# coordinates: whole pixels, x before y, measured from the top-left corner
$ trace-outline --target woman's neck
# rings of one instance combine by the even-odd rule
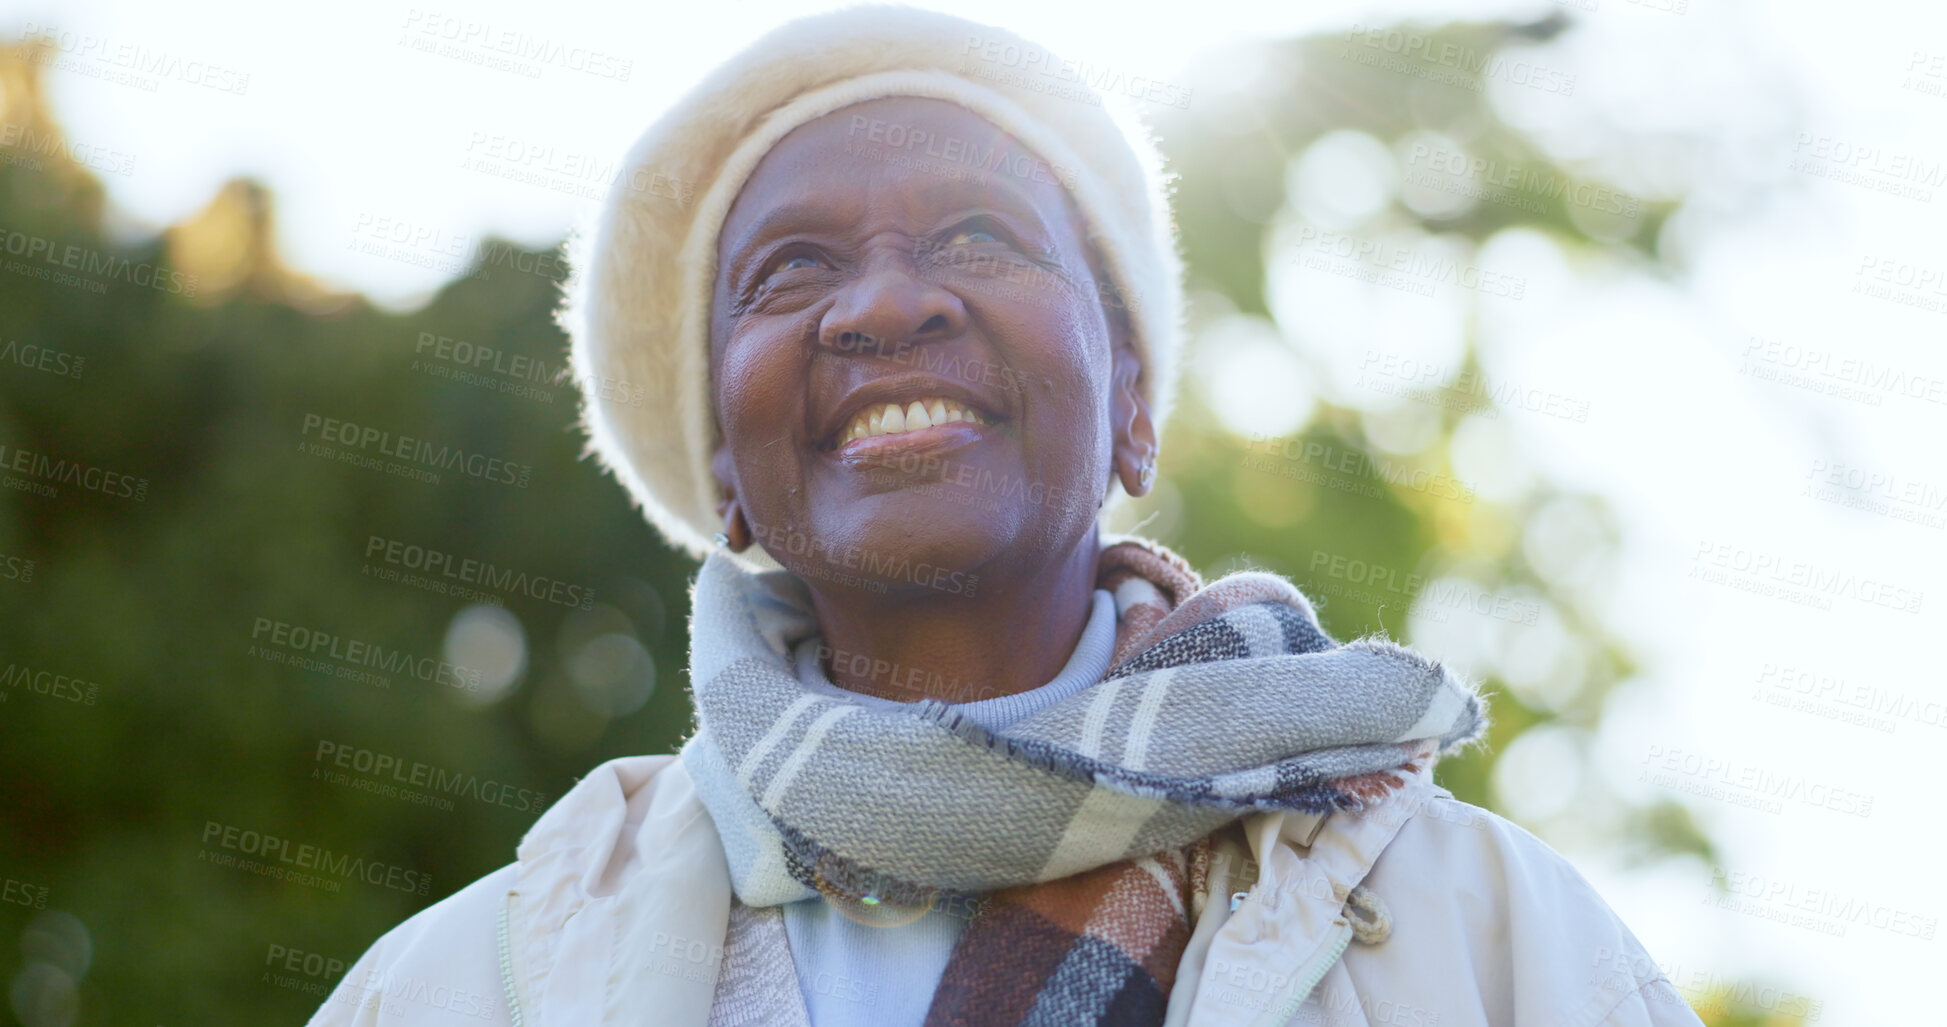
[[[983,575],[975,588],[945,577],[937,585],[878,593],[811,582],[812,602],[826,646],[820,657],[833,684],[851,691],[906,702],[931,698],[954,704],[1023,693],[1055,679],[1077,647],[1090,616],[1100,545],[1094,530],[1064,558],[1046,562],[1021,581],[994,581]]]

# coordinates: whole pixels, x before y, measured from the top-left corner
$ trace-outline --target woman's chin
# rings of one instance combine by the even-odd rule
[[[821,591],[842,590],[882,596],[934,592],[969,597],[977,594],[976,581],[982,567],[1006,556],[1017,542],[1016,520],[1004,505],[989,509],[958,503],[926,491],[942,487],[933,484],[877,494],[831,512],[824,529],[797,536],[781,552],[766,547],[783,566]]]

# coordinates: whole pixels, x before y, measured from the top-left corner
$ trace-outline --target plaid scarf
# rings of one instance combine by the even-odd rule
[[[1486,724],[1474,687],[1440,665],[1376,637],[1339,644],[1322,630],[1309,601],[1284,578],[1261,572],[1237,573],[1205,586],[1183,560],[1154,543],[1128,539],[1101,551],[1097,585],[1114,594],[1119,622],[1110,670],[1103,680],[995,734],[932,699],[885,712],[808,690],[795,676],[791,647],[818,632],[802,584],[780,572],[752,575],[719,553],[706,562],[693,595],[692,668],[698,725],[682,756],[723,839],[737,898],[756,908],[809,898],[920,910],[955,895],[986,897],[955,947],[928,1013],[927,1027],[968,1024],[1160,1024],[1193,918],[1203,908],[1209,834],[1254,811],[1356,809],[1383,796],[1439,755],[1479,737]]]

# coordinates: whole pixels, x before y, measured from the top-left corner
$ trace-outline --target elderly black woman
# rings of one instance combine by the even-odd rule
[[[1151,488],[1177,362],[1181,276],[1159,158],[1141,128],[1044,50],[1003,30],[915,9],[858,8],[788,24],[749,47],[659,119],[631,152],[594,229],[578,237],[563,324],[570,334],[591,446],[670,541],[704,559],[692,594],[691,677],[698,723],[679,754],[626,757],[598,766],[535,825],[508,866],[420,913],[373,944],[313,1023],[933,1025],[1361,1024],[1383,1004],[1390,1023],[1691,1024],[1697,1020],[1626,928],[1566,862],[1516,826],[1452,798],[1430,776],[1434,760],[1483,732],[1484,706],[1467,680],[1380,638],[1338,643],[1284,578],[1250,571],[1208,583],[1161,545],[1104,534],[1104,511]]]

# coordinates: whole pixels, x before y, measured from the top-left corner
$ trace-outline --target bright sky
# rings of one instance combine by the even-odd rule
[[[1501,114],[1643,196],[1682,183],[1695,197],[1660,242],[1684,270],[1667,279],[1620,259],[1567,255],[1541,236],[1509,232],[1472,258],[1525,284],[1520,301],[1442,286],[1435,296],[1284,270],[1269,284],[1283,318],[1269,339],[1294,348],[1207,386],[1238,430],[1289,431],[1290,403],[1252,404],[1249,378],[1282,382],[1282,395],[1327,395],[1411,436],[1412,406],[1357,384],[1367,349],[1346,339],[1383,339],[1393,356],[1450,368],[1471,320],[1491,376],[1586,408],[1583,421],[1515,410],[1466,428],[1455,470],[1490,499],[1515,493],[1532,472],[1606,497],[1625,536],[1615,575],[1585,588],[1647,662],[1642,676],[1619,691],[1599,737],[1541,736],[1508,761],[1510,804],[1545,810],[1573,797],[1559,782],[1599,773],[1628,795],[1682,800],[1724,845],[1723,875],[1746,892],[1736,910],[1706,903],[1711,868],[1680,860],[1636,871],[1558,837],[1682,988],[1759,973],[1822,1005],[1819,1023],[1931,1022],[1942,940],[1913,937],[1947,910],[1933,834],[1940,799],[1920,757],[1946,724],[1947,679],[1920,644],[1943,626],[1947,564],[1947,348],[1947,11],[1934,5],[1605,0],[1516,4],[1252,4],[1221,0],[1148,7],[991,0],[962,13],[1022,30],[1070,56],[1174,81],[1199,51],[1238,35],[1279,35],[1415,16],[1572,13],[1584,24],[1530,59],[1576,77],[1572,96],[1489,85]],[[30,0],[0,23],[9,35],[32,23],[211,64],[211,85],[165,79],[154,92],[65,72],[48,75],[57,114],[77,143],[133,156],[132,174],[105,176],[130,233],[147,233],[201,206],[224,178],[249,173],[272,185],[288,261],[401,307],[421,301],[448,273],[353,250],[372,225],[399,224],[461,256],[488,231],[534,245],[554,242],[590,203],[563,190],[484,174],[465,162],[535,152],[543,167],[606,163],[703,70],[785,16],[787,5],[746,0],[601,8],[581,3],[430,6],[350,1],[295,17],[261,4]],[[1355,136],[1328,141],[1293,165],[1297,216],[1359,232],[1361,213],[1400,189],[1401,154]],[[420,27],[457,18],[599,51],[628,80],[552,65],[533,78],[414,48]],[[1550,643],[1477,624],[1423,625],[1415,641],[1458,663],[1509,662]],[[1817,594],[1817,606],[1760,593],[1782,585]],[[1549,534],[1535,527],[1528,542],[1546,558]],[[249,76],[241,96],[217,88]]]

